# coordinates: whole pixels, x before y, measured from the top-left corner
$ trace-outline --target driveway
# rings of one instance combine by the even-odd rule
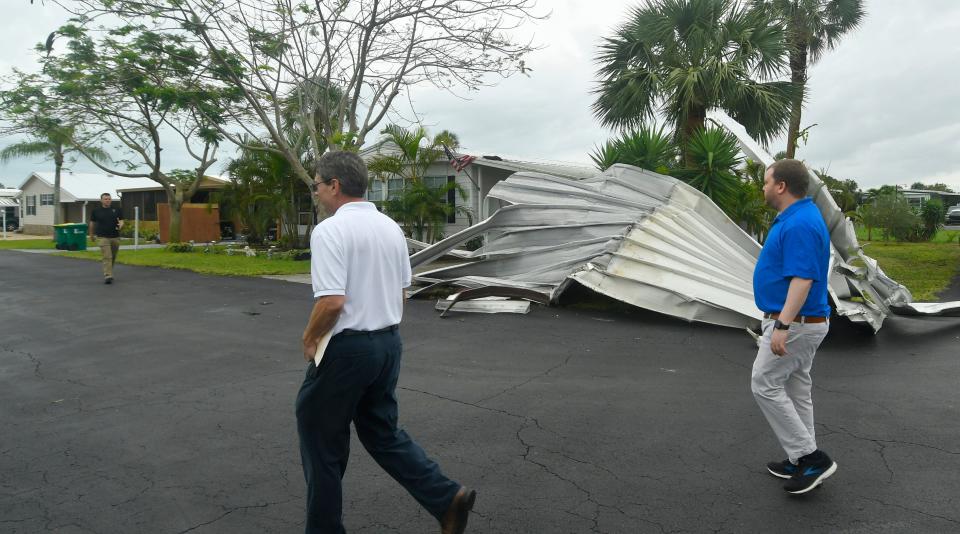
[[[441,320],[428,301],[409,302],[402,328],[406,357],[400,388],[401,423],[451,476],[479,490],[468,533],[854,532],[944,532],[960,530],[960,415],[958,408],[960,322],[890,319],[877,337],[837,320],[818,356],[815,370],[818,441],[839,463],[838,473],[821,488],[801,498],[787,496],[763,464],[783,457],[749,392],[749,373],[756,346],[745,332],[686,323],[645,312],[593,312],[586,308],[538,308],[526,316],[454,314]],[[304,492],[292,405],[304,368],[297,344],[311,304],[307,286],[276,280],[219,277],[118,265],[115,285],[102,285],[98,263],[0,250],[0,531],[12,533],[288,533],[302,532]],[[350,533],[436,533],[436,523],[369,459],[357,440],[345,479],[345,523]]]

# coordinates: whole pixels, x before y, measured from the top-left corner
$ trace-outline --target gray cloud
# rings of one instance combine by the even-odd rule
[[[869,17],[862,27],[846,39],[837,50],[829,53],[811,70],[810,97],[803,124],[818,124],[811,131],[810,143],[798,153],[816,167],[828,167],[834,175],[858,179],[865,188],[882,184],[945,181],[960,187],[960,151],[955,140],[960,126],[960,115],[955,104],[956,85],[960,79],[952,65],[960,52],[960,46],[954,38],[960,28],[960,5],[945,1],[910,4],[892,1],[868,3]]]
[[[960,189],[960,112],[954,102],[960,77],[954,65],[960,51],[960,4],[952,0],[905,2],[898,0],[868,0],[868,17],[863,26],[812,67],[809,97],[802,124],[818,124],[811,131],[810,142],[797,153],[815,168],[828,168],[835,177],[856,179],[864,189],[882,184],[945,181]],[[611,134],[594,119],[590,110],[595,73],[592,57],[602,37],[609,34],[637,1],[613,0],[591,3],[573,0],[542,1],[540,6],[553,12],[549,19],[531,24],[524,30],[545,47],[530,56],[531,77],[517,76],[500,82],[497,86],[466,94],[468,101],[431,88],[417,87],[410,96],[419,117],[430,130],[448,129],[459,133],[462,143],[471,151],[589,163],[589,152]],[[29,49],[64,18],[51,6],[31,6],[24,0],[6,7],[6,30],[0,37],[0,71],[7,72],[11,66],[29,67],[34,59]],[[16,162],[0,168],[0,182],[15,182],[37,167],[35,162]],[[188,160],[171,150],[169,154],[171,166],[184,165]],[[233,146],[222,147],[221,158],[234,155]],[[774,152],[782,147],[782,142],[770,148]]]

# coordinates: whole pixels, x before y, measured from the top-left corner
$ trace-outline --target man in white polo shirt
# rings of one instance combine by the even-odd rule
[[[440,521],[442,534],[459,534],[464,532],[476,493],[443,475],[439,468],[409,436],[397,426],[398,406],[395,392],[400,368],[402,345],[398,330],[404,302],[403,288],[410,286],[411,272],[405,237],[396,223],[363,198],[367,185],[367,169],[360,156],[346,152],[327,153],[316,162],[313,189],[317,200],[331,216],[316,226],[311,237],[311,271],[315,303],[302,339],[304,358],[310,362],[297,398],[296,411],[302,461],[307,487],[306,533],[342,534],[342,480],[349,456],[350,422],[354,423],[360,441],[379,465],[408,491],[430,513]],[[332,336],[323,354],[317,354],[317,347],[328,333]]]

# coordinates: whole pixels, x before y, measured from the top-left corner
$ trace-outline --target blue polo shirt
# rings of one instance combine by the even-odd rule
[[[754,271],[753,286],[756,306],[765,313],[779,313],[784,306],[791,278],[796,277],[813,280],[812,286],[799,315],[808,316],[829,316],[828,289],[829,278],[830,238],[826,225],[818,209],[811,199],[805,198],[794,203],[775,218],[762,249]]]

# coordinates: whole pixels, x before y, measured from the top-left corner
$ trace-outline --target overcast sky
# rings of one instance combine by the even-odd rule
[[[813,168],[825,168],[836,178],[857,180],[863,189],[881,185],[944,182],[960,189],[960,107],[956,104],[960,81],[960,3],[955,0],[925,0],[916,3],[899,0],[866,0],[867,20],[811,69],[808,102],[802,125],[818,124],[811,131],[809,145],[801,146],[798,153]],[[468,96],[467,100],[427,88],[417,89],[411,97],[419,117],[432,132],[447,129],[457,132],[467,152],[508,154],[513,156],[587,163],[592,149],[611,135],[596,122],[590,110],[596,69],[593,60],[597,45],[640,0],[606,0],[591,3],[580,0],[540,0],[540,7],[553,13],[548,20],[534,22],[526,29],[543,48],[529,57],[530,76],[517,76]],[[31,48],[66,18],[53,5],[30,5],[29,0],[4,0],[4,31],[0,36],[0,72],[7,73],[14,66],[30,69],[35,62]],[[53,165],[39,161],[15,161],[0,167],[0,182],[16,186],[33,170],[46,170]],[[234,153],[233,146],[222,147],[223,160]],[[73,168],[90,171],[90,166],[80,163]],[[780,142],[771,152],[783,149]],[[0,138],[0,147],[10,142]]]

